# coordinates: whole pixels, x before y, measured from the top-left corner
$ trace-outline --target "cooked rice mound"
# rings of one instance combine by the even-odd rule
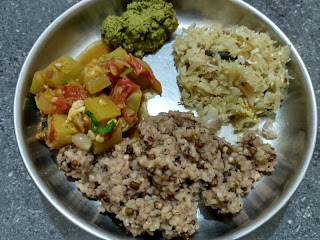
[[[163,236],[168,239],[175,237],[187,239],[199,229],[197,222],[197,211],[198,201],[201,195],[205,204],[221,213],[229,213],[236,214],[243,208],[242,196],[252,188],[255,182],[265,174],[273,171],[276,163],[276,157],[275,150],[269,144],[265,144],[251,131],[244,134],[237,145],[231,145],[223,139],[209,133],[199,122],[192,113],[170,112],[147,118],[140,125],[140,140],[125,139],[104,155],[94,157],[93,155],[72,145],[62,148],[57,155],[57,161],[61,169],[65,171],[67,176],[75,178],[78,189],[91,198],[95,198],[101,201],[98,211],[113,213],[122,223],[125,228],[135,236],[145,233],[152,235],[154,231],[159,230],[163,232]]]
[[[193,26],[183,30],[182,34],[178,36],[173,44],[173,53],[178,74],[177,81],[181,91],[181,99],[183,104],[190,109],[195,109],[200,117],[208,114],[218,116],[225,122],[231,122],[237,131],[260,121],[259,117],[267,115],[278,110],[280,106],[280,102],[284,99],[290,77],[286,65],[290,60],[290,46],[281,46],[275,41],[270,38],[269,34],[256,32],[244,26],[234,26],[230,28],[224,28],[217,23],[210,28],[201,28]],[[224,57],[217,52],[225,52]]]

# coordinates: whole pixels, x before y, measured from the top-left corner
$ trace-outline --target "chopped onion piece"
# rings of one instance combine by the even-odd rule
[[[81,134],[76,134],[72,136],[72,142],[78,147],[84,150],[89,150],[91,146],[91,141],[89,137],[85,134],[79,133]]]
[[[262,129],[263,132],[267,140],[268,139],[275,139],[277,138],[277,134],[276,130],[273,125],[273,121],[269,119],[269,120],[266,121]]]

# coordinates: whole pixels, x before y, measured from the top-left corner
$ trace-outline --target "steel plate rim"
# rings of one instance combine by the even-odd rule
[[[21,125],[21,114],[17,105],[22,103],[22,99],[19,94],[22,90],[21,86],[23,81],[23,77],[26,71],[26,69],[33,54],[46,37],[47,33],[50,32],[60,24],[67,17],[76,9],[80,9],[93,2],[92,0],[83,0],[68,9],[58,16],[43,32],[39,37],[29,52],[25,61],[21,69],[18,80],[16,86],[13,109],[14,117],[14,121],[15,135],[19,151],[25,165],[29,174],[36,185],[40,191],[51,204],[65,217],[73,223],[79,227],[90,233],[95,236],[101,238],[108,240],[113,240],[110,238],[101,230],[97,227],[92,225],[88,226],[87,227],[88,223],[83,222],[76,214],[72,212],[65,206],[50,192],[48,188],[37,174],[37,172],[33,170],[25,153],[25,145],[20,133]]]
[[[241,229],[233,231],[221,237],[215,239],[234,239],[242,237],[257,229],[269,220],[284,207],[293,195],[301,183],[310,165],[315,147],[317,136],[317,127],[318,123],[317,112],[317,106],[316,99],[311,79],[306,67],[301,57],[298,52],[294,46],[288,38],[278,26],[274,23],[265,15],[255,8],[249,4],[241,0],[230,0],[236,3],[241,3],[246,8],[257,15],[279,35],[290,47],[291,52],[296,58],[302,70],[307,83],[308,89],[311,95],[310,98],[312,113],[312,118],[313,122],[312,127],[312,135],[310,143],[311,143],[308,148],[308,155],[305,160],[305,163],[300,170],[291,186],[283,196],[274,203],[270,211],[265,215],[257,217],[258,218],[252,221],[256,224],[248,224]]]
[[[108,234],[99,228],[83,221],[73,212],[61,203],[59,201],[39,177],[36,171],[33,170],[25,153],[25,146],[23,137],[21,135],[21,117],[20,106],[23,100],[23,98],[19,95],[23,88],[21,87],[26,69],[33,54],[46,37],[46,35],[57,27],[75,10],[78,10],[85,7],[89,4],[93,4],[95,2],[91,0],[83,0],[65,11],[52,22],[44,31],[37,40],[29,52],[20,72],[16,87],[14,99],[13,108],[15,135],[19,151],[28,172],[36,185],[40,191],[51,204],[66,218],[79,227],[97,237],[109,240],[113,239],[111,234]],[[291,42],[276,24],[275,24],[266,16],[258,10],[249,4],[241,0],[228,0],[247,9],[256,15],[272,28],[275,33],[280,36],[287,44],[291,46],[291,52],[297,60],[305,78],[310,95],[310,104],[312,118],[311,135],[309,139],[310,144],[308,146],[307,154],[305,161],[290,187],[282,197],[272,204],[272,208],[268,212],[247,224],[241,229],[233,231],[215,239],[234,239],[242,237],[257,229],[263,224],[269,220],[282,208],[283,208],[295,192],[303,179],[311,162],[316,142],[318,117],[317,119],[317,104],[312,82],[306,67],[296,49]]]

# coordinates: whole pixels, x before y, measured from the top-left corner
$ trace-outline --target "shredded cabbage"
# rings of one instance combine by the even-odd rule
[[[290,60],[290,46],[279,46],[276,41],[272,40],[268,33],[261,33],[251,30],[244,26],[236,26],[226,29],[216,23],[210,28],[201,28],[194,26],[184,29],[182,34],[178,36],[173,44],[173,51],[175,63],[179,74],[177,81],[181,91],[181,101],[188,108],[195,109],[200,117],[207,106],[214,108],[220,118],[225,122],[231,122],[237,131],[259,122],[261,116],[266,116],[272,112],[276,112],[280,107],[280,103],[285,97],[290,78],[286,65]],[[212,53],[211,55],[206,55],[206,50]],[[225,54],[220,56],[219,51]]]

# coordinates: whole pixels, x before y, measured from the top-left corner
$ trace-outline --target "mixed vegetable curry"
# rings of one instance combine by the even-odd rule
[[[92,57],[88,63],[84,61],[77,61],[68,56],[63,56],[54,61],[44,69],[36,72],[33,78],[30,92],[35,95],[35,101],[42,115],[42,119],[36,136],[38,140],[45,142],[51,149],[61,148],[65,145],[73,143],[79,147],[97,154],[104,152],[122,140],[122,134],[136,125],[139,119],[138,114],[143,95],[143,90],[151,89],[160,95],[162,91],[161,84],[156,79],[148,64],[119,47],[113,51],[103,55],[98,58]]]

